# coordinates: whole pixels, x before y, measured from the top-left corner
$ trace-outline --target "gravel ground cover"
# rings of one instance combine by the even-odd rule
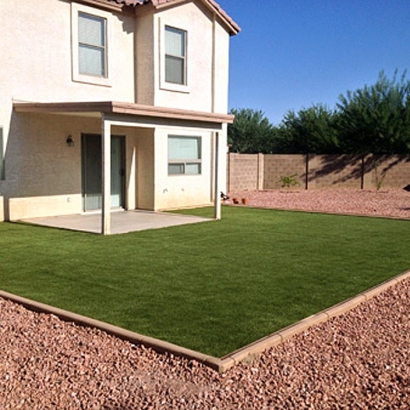
[[[281,190],[259,191],[245,191],[228,193],[231,199],[225,202],[230,205],[234,196],[240,199],[245,198],[249,199],[249,206],[277,209],[309,211],[376,216],[403,218],[410,218],[410,192],[403,189],[373,190],[340,189],[338,190],[306,190],[285,189]]]
[[[156,353],[150,349],[133,345],[99,331],[64,322],[52,315],[35,313],[0,297],[0,409],[9,409],[259,409],[410,409],[410,283],[408,279],[345,314],[314,327],[277,347],[270,349],[249,364],[242,364],[221,375],[196,362]],[[370,192],[365,201],[368,206],[371,194],[372,207],[361,209],[363,192],[341,194],[328,191],[320,201],[322,193],[310,196],[311,204],[291,202],[295,209],[349,213],[352,203],[357,204],[356,213],[409,218],[409,193],[398,191]],[[286,209],[284,200],[273,203],[273,195],[296,198],[306,193],[302,191],[281,193],[245,193],[250,199],[250,205],[260,206],[264,194],[266,201],[264,206]],[[386,196],[392,197],[390,208],[380,199]],[[335,197],[340,197],[339,204],[332,205]],[[316,207],[328,203],[327,209]],[[404,198],[395,200],[396,194]]]

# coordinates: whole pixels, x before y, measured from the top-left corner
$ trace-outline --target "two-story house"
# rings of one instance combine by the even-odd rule
[[[0,5],[0,42],[3,60],[0,67],[0,196],[4,198],[0,211],[0,220],[20,220],[26,218],[73,214],[102,210],[102,232],[110,233],[110,208],[161,210],[214,204],[216,218],[220,216],[219,187],[225,187],[225,161],[227,124],[233,121],[233,117],[227,114],[228,88],[229,38],[239,32],[239,26],[212,0],[32,0],[28,2],[1,0]]]

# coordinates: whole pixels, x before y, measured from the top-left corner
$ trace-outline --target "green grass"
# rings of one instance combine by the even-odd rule
[[[223,207],[223,220],[107,237],[18,224],[0,223],[0,289],[117,325],[134,331],[219,357],[283,327],[354,295],[410,268],[410,222],[406,221],[277,211],[236,207]],[[186,213],[209,216],[211,209],[196,209]]]

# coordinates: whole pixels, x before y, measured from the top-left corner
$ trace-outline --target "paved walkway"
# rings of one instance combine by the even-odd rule
[[[111,213],[111,234],[116,234],[153,229],[157,229],[166,227],[211,221],[212,219],[186,215],[160,212],[138,211],[117,211]],[[99,234],[101,231],[101,213],[91,213],[89,214],[82,214],[47,217],[24,219],[23,222],[44,226]]]

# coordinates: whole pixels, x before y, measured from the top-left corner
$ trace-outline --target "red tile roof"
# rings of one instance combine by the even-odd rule
[[[240,30],[239,26],[221,7],[215,0],[202,0],[205,5],[210,9],[216,13],[228,27],[231,35],[237,34]],[[120,5],[133,6],[135,7],[147,4],[151,4],[156,8],[177,2],[181,2],[181,0],[107,0],[116,3]]]
[[[207,1],[217,13],[218,14],[230,24],[235,31],[234,33],[230,33],[234,35],[239,33],[241,29],[239,25],[229,16],[215,0],[207,0]]]
[[[118,4],[122,4],[128,6],[134,6],[138,5],[147,4],[151,1],[148,0],[107,0]]]

